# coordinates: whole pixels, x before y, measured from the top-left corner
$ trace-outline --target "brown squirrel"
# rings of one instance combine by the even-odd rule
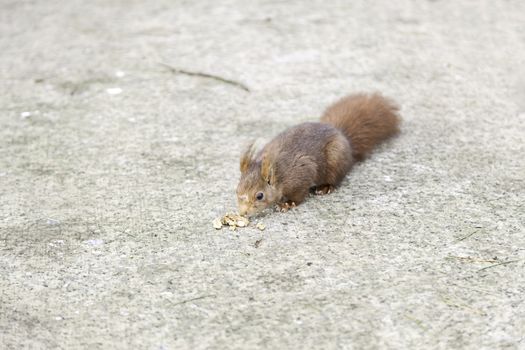
[[[252,143],[242,155],[240,161],[241,176],[237,189],[237,198],[240,215],[252,215],[276,204],[284,211],[301,203],[312,189],[315,194],[326,194],[331,192],[342,180],[355,162],[363,160],[376,145],[399,131],[400,117],[398,113],[399,107],[392,101],[378,94],[355,94],[343,98],[327,108],[319,122],[306,122],[289,128],[275,137],[256,154]]]

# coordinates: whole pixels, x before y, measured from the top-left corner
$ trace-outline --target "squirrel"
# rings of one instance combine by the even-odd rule
[[[376,145],[399,132],[400,117],[399,108],[393,101],[377,93],[371,94],[360,93],[347,96],[339,100],[327,108],[318,122],[305,122],[289,128],[279,134],[256,153],[252,142],[239,159],[241,176],[237,189],[237,201],[240,214],[250,216],[276,204],[283,212],[302,203],[311,191],[319,195],[331,193],[340,183],[354,164],[365,159]]]

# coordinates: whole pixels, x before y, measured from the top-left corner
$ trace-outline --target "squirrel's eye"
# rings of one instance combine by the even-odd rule
[[[256,195],[256,199],[259,200],[261,200],[265,197],[264,196],[263,192],[258,192]]]

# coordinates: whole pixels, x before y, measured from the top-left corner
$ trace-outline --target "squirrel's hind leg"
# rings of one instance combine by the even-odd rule
[[[342,133],[338,133],[326,144],[324,152],[325,152],[326,166],[324,174],[324,178],[320,179],[319,184],[321,184],[316,187],[315,194],[326,194],[332,192],[334,187],[338,186],[352,166],[354,162],[350,144],[346,137]]]

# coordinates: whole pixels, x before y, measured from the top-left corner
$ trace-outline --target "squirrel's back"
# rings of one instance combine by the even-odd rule
[[[327,108],[321,118],[321,122],[330,124],[344,132],[351,144],[353,156],[356,160],[361,160],[367,156],[376,145],[395,134],[399,131],[400,117],[398,113],[399,107],[392,101],[377,93],[372,95],[364,94],[355,94],[343,98]]]

